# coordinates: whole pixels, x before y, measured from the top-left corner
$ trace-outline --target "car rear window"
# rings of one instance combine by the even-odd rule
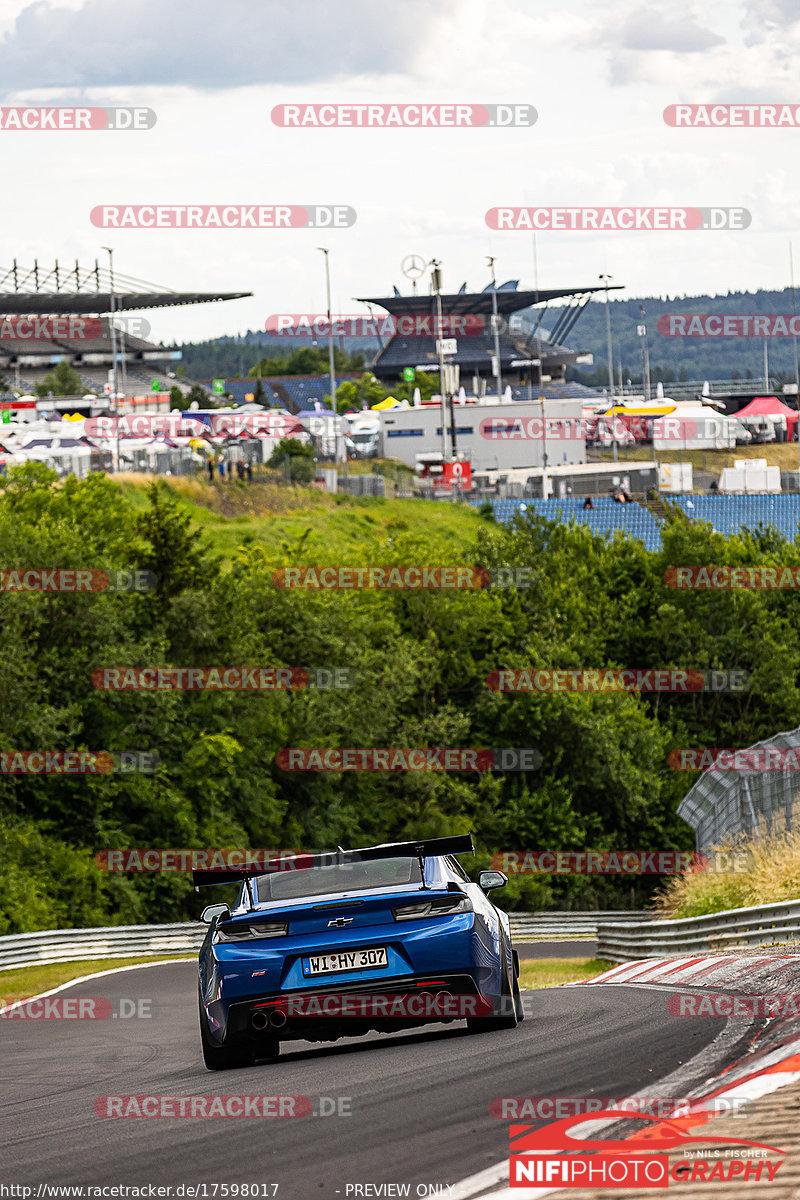
[[[299,898],[338,892],[397,886],[422,881],[419,863],[416,858],[393,858],[365,862],[344,864],[272,873],[257,877],[257,892],[259,902]]]

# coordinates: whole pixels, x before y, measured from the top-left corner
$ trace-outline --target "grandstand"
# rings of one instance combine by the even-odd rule
[[[532,512],[547,520],[568,523],[574,520],[577,524],[586,526],[594,533],[611,537],[618,530],[625,532],[643,541],[647,550],[660,550],[662,522],[658,521],[648,509],[637,503],[621,504],[608,497],[593,498],[593,509],[583,509],[583,497],[570,498],[530,499],[501,499],[493,502],[496,520],[508,525],[517,514],[523,515]]]
[[[464,284],[458,293],[440,295],[442,314],[445,318],[484,318],[483,331],[474,336],[458,336],[456,353],[448,356],[448,362],[459,368],[463,380],[471,377],[490,385],[493,377],[492,358],[495,352],[495,341],[490,326],[494,300],[500,318],[507,318],[533,306],[545,305],[541,317],[550,301],[566,299],[570,302],[559,310],[548,337],[536,336],[539,322],[528,332],[510,329],[499,336],[499,350],[503,382],[517,388],[525,384],[530,375],[537,390],[542,382],[563,381],[567,365],[591,361],[591,355],[568,349],[560,340],[568,335],[583,308],[594,293],[605,289],[600,286],[517,291],[517,281],[510,281],[494,290],[490,287],[479,293],[468,293]],[[389,384],[397,380],[405,368],[438,370],[437,337],[412,335],[397,332],[381,350],[372,368],[377,378]],[[429,319],[437,314],[437,297],[433,295],[402,296],[396,288],[393,297],[360,299],[361,303],[382,308],[396,317]]]
[[[288,375],[263,377],[260,381],[264,395],[262,403],[267,407],[274,406],[281,407],[292,413],[314,410],[317,403],[330,409],[331,384],[329,374],[317,375]],[[225,393],[231,396],[236,404],[244,404],[246,396],[254,394],[259,380],[251,376],[241,379],[225,380]],[[360,378],[361,371],[336,375],[337,387],[346,380]],[[212,380],[199,380],[201,386],[210,391]]]
[[[797,536],[800,519],[800,495],[793,493],[729,495],[722,496],[698,495],[674,497],[674,501],[691,521],[710,521],[715,531],[725,535],[734,534],[741,528],[754,531],[760,527],[766,528],[772,526],[787,540],[794,541]]]
[[[14,318],[25,317],[52,318],[82,316],[100,319],[101,335],[93,339],[67,338],[38,339],[4,336],[0,340],[0,370],[20,392],[30,389],[59,362],[68,361],[87,387],[102,391],[114,362],[110,318],[113,312],[118,327],[124,314],[151,309],[230,300],[252,296],[251,292],[179,292],[154,285],[120,273],[101,269],[96,260],[93,268],[64,268],[56,261],[52,269],[40,268],[37,260],[31,268],[20,267],[14,259],[12,267],[0,270],[0,316]],[[154,344],[127,328],[122,339],[118,328],[115,334],[119,389],[133,395],[144,391],[143,383],[158,377],[162,391],[178,381],[170,376],[168,366],[182,357],[181,351]],[[125,388],[125,374],[132,377]]]
[[[496,519],[507,525],[517,513],[534,512],[548,520],[571,521],[587,526],[594,532],[610,537],[617,530],[622,530],[643,541],[648,550],[660,550],[662,522],[641,504],[620,504],[607,497],[593,497],[593,509],[583,509],[583,497],[540,499],[501,499],[492,501]],[[741,528],[752,531],[771,526],[788,541],[795,541],[800,523],[800,494],[755,494],[744,496],[684,496],[671,498],[690,520],[709,521],[716,532],[726,535],[738,533]],[[481,504],[481,500],[473,500],[472,504]]]

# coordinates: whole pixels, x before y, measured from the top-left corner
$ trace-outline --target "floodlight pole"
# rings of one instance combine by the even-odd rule
[[[798,417],[796,423],[796,432],[798,439],[798,470],[800,475],[800,370],[798,366],[798,350],[797,337],[793,336],[793,350],[796,392],[794,397],[798,412]],[[796,305],[793,260],[793,248],[790,240],[789,247],[790,276],[793,316],[796,316]]]
[[[112,362],[114,397],[115,435],[115,470],[119,473],[119,437],[118,428],[119,424],[118,401],[118,371],[116,347],[116,335],[114,323],[115,307],[115,299],[113,265],[113,248],[101,246],[109,255],[110,283],[110,326],[112,349]]]
[[[331,401],[334,441],[334,462],[339,463],[339,441],[337,429],[338,415],[336,399],[336,384],[334,364],[334,350],[332,326],[331,293],[329,258],[329,252],[327,248],[317,247],[325,256],[326,291],[327,299],[328,337],[329,372],[331,385]],[[344,450],[345,474],[346,474],[347,455],[345,445]]]
[[[613,459],[616,463],[618,457],[616,439],[614,433],[614,389],[610,310],[610,304],[608,284],[613,277],[607,274],[600,274],[599,279],[604,282],[606,303],[607,348],[608,358],[609,390],[611,409],[611,429],[613,453]]]
[[[495,375],[498,400],[498,404],[501,400],[502,378],[500,354],[496,278],[494,267],[495,258],[487,255],[487,261],[491,269],[492,281],[492,302],[495,360]]]
[[[436,296],[437,318],[437,348],[440,382],[440,399],[442,450],[442,463],[443,469],[447,456],[446,416],[444,356],[442,342],[442,328],[443,320],[442,316],[440,260],[433,259],[430,263],[432,268],[431,281]]]

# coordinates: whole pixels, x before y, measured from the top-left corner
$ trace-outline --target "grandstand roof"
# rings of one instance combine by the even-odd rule
[[[37,260],[32,268],[22,267],[15,260],[10,268],[0,268],[0,312],[10,315],[94,314],[109,313],[113,310],[118,312],[237,299],[252,296],[253,292],[178,292],[116,272],[112,275],[95,261],[93,268],[81,268],[76,260],[74,267],[63,267],[56,261],[53,268],[40,267]]]
[[[510,314],[535,305],[566,297],[588,294],[606,290],[602,284],[591,286],[521,291],[497,289],[496,293],[498,314]],[[436,295],[397,296],[377,298],[356,298],[361,303],[378,305],[395,315],[426,315],[436,312]],[[478,293],[441,294],[442,312],[449,315],[493,313],[492,290]],[[623,285],[612,285],[609,290],[619,289]]]

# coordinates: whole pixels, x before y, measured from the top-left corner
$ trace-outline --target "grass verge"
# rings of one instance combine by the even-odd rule
[[[119,959],[104,959],[45,964],[10,969],[0,972],[0,1006],[45,992],[79,977],[110,969],[139,964],[167,961],[180,955],[144,956]]]
[[[309,488],[277,485],[258,481],[251,484],[209,484],[201,478],[172,477],[166,487],[179,504],[203,530],[213,548],[228,566],[240,546],[258,545],[275,554],[290,553],[294,562],[299,546],[303,550],[303,562],[338,562],[371,561],[371,554],[402,534],[415,534],[435,556],[426,561],[452,562],[459,550],[467,551],[474,545],[482,520],[473,506],[412,498],[355,497],[345,493],[331,495]],[[138,511],[147,507],[146,489],[153,477],[124,474],[117,479],[124,498]]]
[[[578,982],[598,975],[611,968],[614,964],[600,959],[550,958],[520,960],[520,988],[534,989],[550,987],[567,983]]]

